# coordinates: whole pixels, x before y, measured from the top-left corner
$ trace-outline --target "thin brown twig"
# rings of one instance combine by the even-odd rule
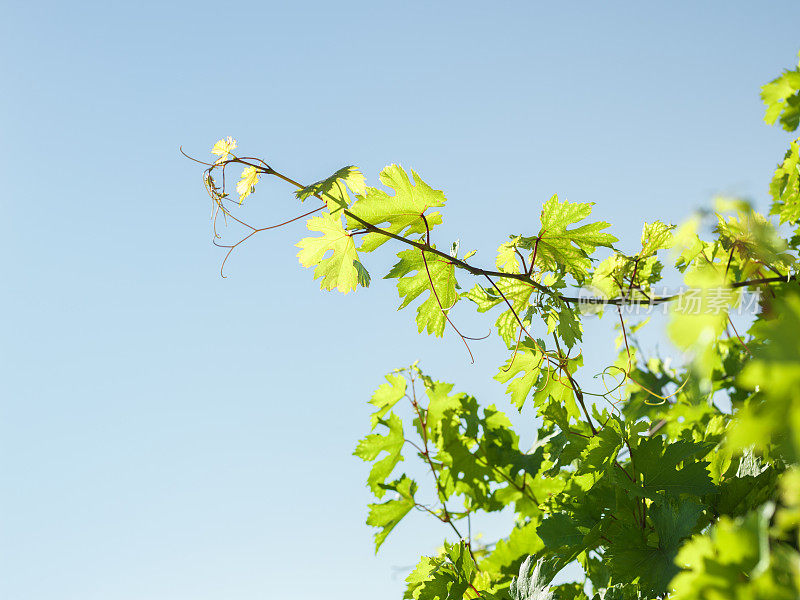
[[[241,221],[232,215],[229,215],[238,222],[252,230],[249,234],[232,245],[222,245],[212,241],[216,246],[229,249],[225,256],[220,267],[220,273],[221,277],[226,278],[224,274],[224,268],[227,261],[230,256],[235,249],[250,238],[258,233],[269,230],[278,228],[299,220],[324,209],[325,205],[278,224],[261,228],[254,228],[248,224]]]
[[[453,522],[446,505],[446,497],[441,485],[436,469],[431,458],[428,444],[427,429],[427,418],[423,418],[422,414],[422,410],[417,400],[415,386],[415,379],[412,373],[411,378],[411,389],[412,395],[410,399],[414,410],[420,423],[420,430],[423,443],[423,450],[422,454],[430,469],[435,482],[439,499],[442,506],[443,515],[439,517],[440,521],[447,523],[460,539],[465,539]],[[471,547],[467,546],[471,556],[475,560]]]
[[[591,419],[585,403],[582,391],[577,383],[574,379],[569,371],[568,358],[566,358],[567,364],[562,366],[561,369],[566,376],[575,394],[577,400],[583,410],[585,417],[593,435],[597,435],[597,431]],[[554,331],[553,337],[560,357],[565,356],[562,351],[557,337]]]
[[[514,250],[515,252],[518,256],[522,264],[523,270],[523,272],[528,272],[528,268],[527,264],[523,255],[515,245]]]
[[[423,249],[421,253],[426,271],[428,277],[432,292],[436,300],[442,314],[446,320],[460,337],[466,348],[470,356],[472,365],[474,363],[474,357],[464,335],[459,330],[452,321],[443,306],[433,283],[432,278],[425,254]]]
[[[742,345],[747,351],[751,356],[753,353],[738,332],[729,314],[727,318],[730,325],[739,341]]]

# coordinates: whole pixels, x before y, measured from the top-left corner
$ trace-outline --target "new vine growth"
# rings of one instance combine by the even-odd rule
[[[769,215],[760,214],[744,199],[717,199],[713,211],[700,212],[678,227],[655,220],[643,224],[638,252],[629,255],[617,250],[609,222],[592,221],[592,205],[551,198],[543,204],[539,222],[500,241],[493,264],[478,263],[474,251],[463,253],[458,243],[436,240],[446,204],[446,196],[413,171],[391,164],[378,174],[379,187],[371,187],[357,168],[349,166],[307,186],[260,158],[239,155],[231,137],[216,142],[202,178],[213,203],[214,243],[226,250],[221,266],[248,238],[304,218],[310,234],[297,242],[299,264],[312,270],[322,289],[348,293],[370,285],[370,253],[396,252],[397,262],[383,277],[396,280],[402,308],[414,305],[417,330],[441,338],[448,329],[460,338],[470,361],[474,339],[464,334],[451,314],[456,303],[470,303],[478,313],[495,312],[493,330],[509,350],[494,378],[506,387],[509,406],[488,405],[412,365],[389,373],[369,401],[374,409],[367,434],[357,444],[354,454],[371,465],[366,483],[376,499],[368,508],[367,524],[375,529],[376,552],[411,511],[421,511],[442,528],[441,550],[422,557],[407,578],[406,599],[615,600],[667,598],[674,600],[795,600],[800,598],[800,262],[800,141],[792,138],[768,188],[772,200]],[[619,353],[599,377],[608,384],[601,390],[582,389],[582,320],[588,312],[616,321]],[[292,189],[303,214],[277,225],[255,226],[236,216],[238,205],[254,200],[261,178],[278,177]],[[634,338],[648,320],[629,321],[624,306],[669,307],[667,337],[690,358],[678,367],[641,352]],[[767,122],[796,133],[800,119],[800,64],[761,88]],[[513,515],[504,538],[487,542],[476,539],[470,530],[474,515],[508,509]],[[527,425],[538,441],[525,449],[504,411],[521,409],[532,404],[538,418]],[[679,293],[660,293],[663,271],[671,264],[686,283]],[[551,584],[554,576],[568,564],[580,564],[584,578],[573,583]],[[737,329],[731,315],[755,297],[750,321]],[[425,477],[412,478],[401,466],[418,460]],[[589,298],[575,289],[593,290]]]

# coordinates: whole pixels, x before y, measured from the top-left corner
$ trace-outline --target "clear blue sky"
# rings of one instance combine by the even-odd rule
[[[376,559],[366,516],[365,466],[349,454],[369,424],[366,401],[384,372],[419,358],[429,372],[504,408],[510,408],[492,377],[504,355],[498,343],[475,344],[477,363],[471,366],[458,339],[417,337],[411,310],[397,313],[395,283],[376,279],[369,290],[345,297],[323,292],[294,258],[302,224],[253,239],[230,260],[226,281],[217,275],[222,253],[211,245],[208,202],[197,166],[178,155],[178,145],[203,156],[218,137],[236,136],[244,153],[260,155],[299,180],[314,181],[347,164],[359,164],[374,184],[379,168],[393,161],[414,168],[450,199],[438,238],[445,245],[457,237],[487,263],[506,234],[536,230],[540,205],[554,192],[575,201],[594,201],[596,215],[613,223],[622,248],[634,248],[644,219],[679,221],[719,191],[747,194],[763,206],[770,174],[787,144],[787,135],[763,124],[758,86],[794,64],[799,47],[799,3],[670,3],[670,10],[612,3],[459,3],[303,2],[287,3],[7,2],[2,19],[2,149],[3,267],[0,426],[0,597],[4,600],[241,600],[276,598],[399,598],[405,569],[446,534],[418,515],[399,527]],[[253,196],[251,216],[265,225],[297,213],[289,188],[271,184]],[[613,335],[590,336],[586,354],[606,356],[613,350]],[[491,323],[465,316],[465,328],[480,335]],[[373,262],[376,274],[392,260],[386,251]]]

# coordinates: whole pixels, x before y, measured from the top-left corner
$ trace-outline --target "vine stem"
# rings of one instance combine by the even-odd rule
[[[230,245],[217,244],[215,239],[213,244],[222,248],[229,248],[220,267],[220,273],[221,277],[226,278],[224,274],[224,268],[228,259],[237,247],[258,233],[269,230],[279,228],[320,211],[326,207],[322,206],[275,225],[259,228],[254,228],[251,226],[228,213],[225,214],[241,224],[253,230],[247,235],[234,244]]]
[[[512,273],[480,268],[432,247],[428,236],[425,242],[416,241],[383,229],[367,221],[345,208],[342,212],[349,218],[358,223],[369,232],[375,233],[438,256],[475,276],[489,276],[519,280],[527,283],[539,291],[557,297],[562,301],[569,304],[579,304],[583,303],[601,305],[624,306],[631,304],[631,297],[627,294],[610,299],[602,298],[585,298],[556,294],[549,288],[534,280],[531,273]],[[233,158],[227,161],[254,167],[262,174],[274,176],[300,189],[306,188],[301,183],[276,170],[260,159]],[[728,284],[732,289],[776,283],[789,283],[796,280],[796,275],[789,274],[757,278]],[[650,305],[654,306],[677,300],[682,293],[651,298],[646,301],[637,301],[637,305]],[[227,163],[213,164],[196,161],[210,166],[208,170]],[[254,164],[248,160],[257,160],[263,164]],[[313,195],[324,202],[324,199],[318,194]],[[533,262],[527,270],[532,271]]]
[[[475,587],[472,583],[469,583],[469,587],[477,594],[477,598],[481,600],[482,596],[480,592]]]

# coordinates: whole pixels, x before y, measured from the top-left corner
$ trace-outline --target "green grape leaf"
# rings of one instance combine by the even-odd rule
[[[425,423],[427,430],[427,435],[437,443],[441,434],[441,428],[445,421],[447,413],[455,413],[460,412],[463,406],[463,402],[464,394],[460,393],[449,395],[455,385],[448,383],[431,380],[426,386],[426,395],[428,399],[428,406],[426,412]]]
[[[582,326],[575,310],[560,298],[556,296],[547,299],[546,303],[550,305],[547,310],[547,317],[548,333],[557,332],[559,337],[564,341],[568,348],[572,348],[582,337]]]
[[[796,261],[787,251],[787,244],[780,236],[774,226],[761,215],[755,212],[747,202],[740,201],[726,202],[720,198],[724,204],[730,204],[737,214],[727,216],[717,213],[718,222],[715,230],[724,249],[731,253],[727,269],[734,267],[741,270],[741,279],[745,279],[758,270],[760,265],[754,263],[768,264],[775,268],[790,269]]]
[[[576,473],[580,474],[593,473],[600,474],[612,468],[624,443],[623,426],[620,421],[614,418],[610,418],[602,429],[595,435],[590,438],[580,457],[579,467]]]
[[[371,429],[373,429],[383,418],[404,396],[406,392],[407,384],[405,377],[395,374],[387,374],[385,378],[387,382],[380,385],[374,393],[369,403],[379,409],[371,415]]]
[[[697,232],[701,224],[701,218],[699,214],[695,214],[685,222],[678,227],[673,235],[673,243],[672,254],[675,259],[675,266],[681,272],[685,272],[692,265],[707,258],[713,259],[713,256],[709,257],[709,251],[712,245],[700,239]]]
[[[347,166],[340,169],[326,179],[316,182],[299,190],[295,193],[297,198],[302,201],[311,196],[318,196],[323,198],[327,205],[328,211],[332,214],[347,208],[351,203],[351,199],[348,193],[347,187],[356,195],[363,195],[366,191],[364,175],[355,166]]]
[[[659,547],[650,545],[642,538],[641,531],[631,527],[616,535],[609,546],[604,555],[612,575],[612,582],[624,583],[638,580],[639,587],[646,593],[658,595],[664,594],[671,579],[677,569],[673,564],[671,557]]]
[[[653,504],[650,513],[658,539],[656,545],[642,537],[642,531],[635,527],[625,528],[614,536],[606,555],[613,577],[616,581],[627,582],[638,579],[639,585],[644,591],[659,595],[665,594],[669,588],[670,582],[679,571],[679,567],[675,563],[675,559],[682,542],[691,535],[703,510],[702,506],[693,500],[671,501],[664,500]]]
[[[698,598],[729,598],[732,591],[740,598],[751,600],[792,600],[797,598],[798,586],[796,579],[798,560],[796,551],[789,560],[781,560],[786,556],[778,544],[771,554],[769,540],[769,522],[775,506],[769,503],[739,518],[733,519],[723,516],[706,534],[695,536],[680,548],[675,561],[682,569],[669,584],[673,591],[670,600],[694,600]]]
[[[440,558],[422,557],[421,561],[410,575],[406,578],[407,588],[404,598],[416,600],[449,600],[462,597],[468,587],[468,583],[460,580],[453,568]]]
[[[553,594],[549,587],[549,581],[542,576],[541,572],[544,559],[540,559],[534,563],[533,556],[528,556],[522,564],[517,577],[512,580],[509,590],[512,600],[552,600]]]
[[[511,397],[511,403],[521,410],[531,390],[538,380],[544,360],[542,353],[531,341],[527,340],[520,344],[519,350],[507,360],[494,379],[502,383],[508,383],[507,392]],[[521,374],[521,377],[516,377]]]
[[[336,289],[344,294],[355,290],[360,281],[365,282],[364,276],[356,266],[357,261],[357,252],[352,238],[343,228],[340,218],[326,213],[321,216],[313,217],[308,220],[307,227],[310,231],[322,232],[322,237],[309,237],[303,239],[295,245],[301,249],[296,256],[304,267],[315,267],[314,278],[322,278],[321,289],[330,290]],[[332,256],[324,258],[328,252],[332,252]],[[368,283],[368,274],[365,281]]]
[[[373,461],[383,452],[388,453],[385,457],[374,464],[369,474],[367,482],[368,486],[376,497],[381,498],[385,492],[384,483],[399,462],[403,460],[401,453],[404,442],[404,436],[401,418],[392,413],[387,421],[382,421],[388,429],[387,435],[369,434],[359,442],[353,454],[365,461]]]
[[[750,331],[765,343],[753,350],[755,355],[740,374],[739,382],[744,388],[759,391],[738,412],[728,441],[733,447],[744,448],[753,445],[756,449],[763,450],[773,447],[787,458],[795,461],[800,460],[800,396],[797,392],[800,386],[800,294],[793,290],[784,297],[775,299],[774,307],[781,318],[757,321]]]
[[[539,552],[544,548],[544,544],[536,533],[538,521],[531,521],[523,525],[514,527],[508,537],[500,540],[496,544],[490,555],[481,562],[481,569],[497,574],[506,573],[515,568],[529,555]]]
[[[548,446],[549,456],[549,460],[552,464],[551,469],[545,473],[549,476],[557,476],[560,470],[565,467],[569,466],[575,461],[580,458],[585,451],[591,437],[586,437],[574,435],[568,435],[562,431],[551,438],[551,442]]]
[[[642,250],[636,255],[641,258],[645,258],[654,254],[659,250],[664,249],[670,249],[673,244],[673,235],[674,225],[668,225],[660,221],[655,221],[652,223],[644,223],[641,239]]]
[[[707,462],[695,460],[708,454],[712,446],[681,440],[669,443],[665,446],[662,437],[641,438],[638,445],[633,448],[633,463],[641,483],[629,488],[632,493],[653,499],[658,497],[657,492],[666,492],[673,495],[684,494],[699,496],[713,492],[715,488],[709,475]]]
[[[445,555],[454,569],[459,578],[468,583],[472,581],[477,572],[477,566],[465,542],[463,540],[456,544],[445,544]]]
[[[642,301],[647,302],[650,298],[649,293],[653,285],[661,280],[663,266],[654,254],[645,258],[635,257],[630,257],[620,254],[615,254],[601,261],[592,274],[591,285],[598,295],[607,299],[623,296],[631,302]]]
[[[407,586],[403,598],[411,600],[418,600],[425,587],[433,586],[432,580],[439,566],[437,559],[425,556],[422,556],[416,566],[405,579]],[[439,594],[447,593],[447,586],[440,586]]]
[[[501,305],[506,309],[498,317],[496,323],[497,331],[500,336],[509,347],[515,344],[521,321],[527,326],[530,322],[530,318],[526,318],[525,314],[529,306],[530,298],[534,291],[534,287],[528,283],[514,279],[503,278],[497,281],[496,285],[503,294],[493,287],[485,288],[478,284],[462,296],[476,303],[478,312],[485,312],[496,306]],[[514,309],[507,308],[506,299]]]
[[[600,262],[592,274],[591,281],[591,285],[597,295],[606,299],[617,297],[621,291],[621,284],[624,285],[623,278],[630,269],[631,259],[621,254],[613,254]]]
[[[484,417],[480,421],[485,435],[479,442],[488,463],[496,472],[502,470],[501,480],[524,474],[534,476],[539,472],[544,461],[544,445],[535,445],[527,452],[522,452],[519,447],[519,438],[513,430],[512,423],[504,413],[498,410],[494,404],[484,408]]]
[[[384,278],[398,278],[398,293],[403,300],[398,309],[404,308],[422,294],[428,291],[428,297],[418,306],[416,320],[420,334],[423,330],[438,337],[442,337],[446,323],[445,315],[460,298],[456,291],[455,266],[443,257],[416,249],[408,249],[397,254],[399,261]]]
[[[475,584],[481,587],[485,587],[481,582],[475,563],[465,543],[462,541],[457,544],[451,544],[445,543],[439,557],[423,557],[418,565],[406,579],[407,587],[404,598],[415,600],[453,600],[466,598],[465,594],[469,588],[478,589]],[[480,597],[486,600],[495,600],[496,596],[481,589]]]
[[[781,223],[796,224],[800,219],[800,141],[793,141],[782,162],[775,171],[769,189],[773,202],[771,207],[770,214],[779,215]]]
[[[656,221],[644,224],[641,237],[641,250],[633,257],[618,253],[611,255],[598,264],[591,278],[591,285],[602,297],[609,298],[620,296],[624,288],[625,295],[633,299],[646,300],[649,289],[661,279],[662,266],[655,256],[658,250],[669,249],[674,245],[673,231],[675,226]]]
[[[381,504],[370,504],[367,525],[382,528],[375,535],[376,554],[388,535],[396,526],[415,506],[415,496],[417,489],[417,483],[403,475],[400,479],[385,488],[396,492],[397,498]]]
[[[599,540],[600,530],[600,523],[591,524],[580,520],[569,514],[561,512],[551,512],[541,523],[537,529],[537,533],[547,550],[554,556],[558,557],[557,565],[564,566],[573,560],[588,548],[594,547]]]
[[[389,165],[380,172],[380,182],[395,191],[393,197],[381,189],[366,187],[366,193],[358,198],[351,207],[347,220],[348,229],[360,229],[364,226],[358,219],[397,235],[406,236],[417,233],[425,233],[427,229],[441,223],[441,215],[436,212],[426,215],[426,211],[431,208],[444,206],[446,199],[441,191],[434,190],[429,186],[412,170],[413,184],[408,175],[399,165]],[[379,233],[371,232],[364,235],[360,250],[366,252],[373,251],[391,238]]]
[[[589,596],[586,595],[583,583],[561,583],[563,584],[551,585],[549,589],[553,593],[554,600],[590,600]],[[611,598],[607,596],[601,600],[611,600]]]
[[[703,511],[703,506],[694,500],[688,499],[683,499],[679,501],[673,501],[667,500],[653,505],[650,515],[659,539],[659,547],[670,556],[671,563],[683,540],[691,535]]]
[[[766,106],[765,121],[772,126],[779,118],[782,127],[787,131],[792,131],[798,128],[800,121],[800,62],[795,70],[787,70],[781,75],[766,85],[762,86],[761,97]]]
[[[521,330],[520,321],[524,324],[526,329],[530,327],[532,311],[529,307],[529,301],[534,289],[530,284],[516,280],[504,280],[496,284],[503,292],[513,309],[508,309],[501,312],[495,323],[498,334],[508,347],[515,345]],[[504,300],[502,307],[507,306]]]
[[[549,366],[542,374],[533,397],[534,405],[539,409],[539,413],[545,420],[555,423],[562,429],[569,429],[569,418],[580,419],[580,409],[577,404],[572,384],[563,370],[557,371]],[[575,373],[577,369],[582,363],[582,355],[568,360],[565,367],[571,375]],[[544,345],[540,342],[540,348]]]
[[[611,225],[605,222],[590,223],[569,229],[568,228],[587,218],[591,213],[593,203],[574,203],[567,201],[561,202],[555,194],[544,205],[541,214],[542,227],[537,237],[522,237],[519,245],[532,251],[531,255],[535,254],[535,265],[544,271],[555,271],[562,268],[579,282],[583,282],[591,265],[590,254],[599,246],[611,248],[618,238],[602,231]]]
[[[579,545],[583,542],[587,532],[580,529],[574,520],[568,514],[562,513],[552,513],[545,518],[537,528],[537,533],[546,547],[551,548],[569,547]]]
[[[468,299],[475,303],[477,308],[477,311],[483,313],[504,301],[502,299],[493,288],[485,288],[479,284],[476,284],[473,288],[464,294],[463,297]]]
[[[364,266],[359,260],[355,259],[353,261],[353,265],[357,272],[357,282],[359,286],[365,287],[369,287],[371,280],[370,274]]]
[[[518,261],[517,249],[522,236],[512,236],[509,242],[506,242],[500,245],[495,262],[498,269],[502,272],[515,274],[520,273],[520,265]]]

